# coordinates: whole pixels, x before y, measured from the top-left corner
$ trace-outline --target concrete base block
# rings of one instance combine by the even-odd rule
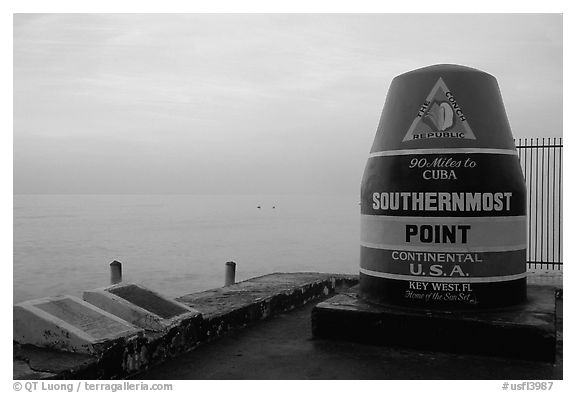
[[[122,283],[103,288],[86,291],[82,294],[84,300],[141,328],[151,331],[163,332],[180,323],[184,320],[196,319],[200,325],[201,314],[196,310],[161,295],[153,291],[136,284]]]
[[[344,294],[335,296],[317,305],[312,312],[312,332],[314,337],[348,340],[373,344],[410,347],[415,349],[500,356],[542,361],[554,362],[556,345],[555,291],[553,287],[528,286],[528,301],[521,305],[492,310],[459,312],[418,309],[368,303],[359,299],[355,288]]]
[[[142,335],[142,330],[119,318],[75,297],[65,296],[36,299],[20,303],[13,307],[13,340],[21,344],[30,344],[40,347],[83,353],[100,354],[117,344]]]

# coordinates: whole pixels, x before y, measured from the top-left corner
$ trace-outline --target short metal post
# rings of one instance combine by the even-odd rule
[[[232,261],[230,261],[225,263],[225,286],[228,286],[234,284],[235,282],[236,263]]]
[[[110,264],[110,282],[112,285],[115,284],[122,282],[122,266],[121,262],[115,260],[111,263]]]

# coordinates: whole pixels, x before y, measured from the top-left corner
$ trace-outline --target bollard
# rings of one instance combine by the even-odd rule
[[[110,282],[112,285],[115,284],[122,282],[122,266],[121,262],[114,260],[110,265]]]
[[[234,284],[235,282],[236,263],[232,261],[230,261],[225,263],[225,286],[228,286]]]

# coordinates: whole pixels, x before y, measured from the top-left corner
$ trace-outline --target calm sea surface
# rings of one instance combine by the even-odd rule
[[[171,297],[222,286],[224,278],[224,263],[229,260],[237,261],[237,281],[268,273],[306,271],[357,273],[359,263],[359,197],[262,196],[132,195],[14,195],[14,303],[40,297],[67,294],[80,296],[83,290],[109,285],[109,263],[116,259],[123,263],[124,281],[136,282]]]

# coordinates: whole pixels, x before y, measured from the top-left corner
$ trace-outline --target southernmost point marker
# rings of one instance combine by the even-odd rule
[[[418,69],[398,76],[392,80],[361,183],[360,286],[315,305],[312,314],[312,332],[315,337],[359,341],[371,344],[401,345],[419,349],[494,355],[554,362],[556,345],[555,288],[527,286],[526,275],[527,224],[526,215],[526,186],[497,81],[490,74],[464,66],[443,64]]]
[[[435,65],[399,75],[392,81],[365,170],[361,188],[361,231],[360,294],[365,300],[429,308],[467,309],[508,305],[524,301],[526,297],[526,189],[514,142],[496,79],[489,74],[472,68],[454,65]]]

